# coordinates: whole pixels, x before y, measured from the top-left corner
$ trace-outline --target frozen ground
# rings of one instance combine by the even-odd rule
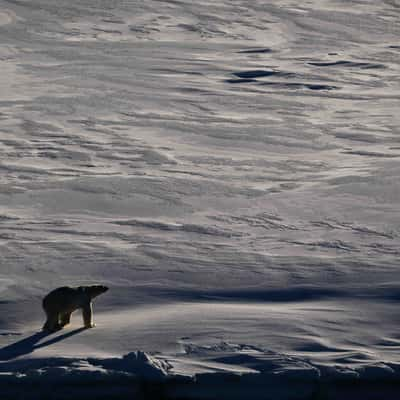
[[[0,398],[113,398],[302,399],[396,399],[400,378],[400,276],[399,267],[400,205],[400,115],[400,3],[396,1],[260,1],[199,1],[0,0]],[[80,330],[81,316],[74,315],[70,327],[49,337],[39,333],[44,320],[40,301],[52,287],[104,282],[111,290],[95,301],[96,329]]]

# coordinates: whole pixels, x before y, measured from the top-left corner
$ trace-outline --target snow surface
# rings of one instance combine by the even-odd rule
[[[301,3],[285,0],[190,1],[0,0],[0,399],[50,398],[315,399],[397,399],[400,387],[399,245],[400,227],[400,116],[400,5],[398,1],[314,0]],[[96,329],[81,330],[81,316],[73,314],[71,325],[51,336],[39,332],[44,321],[40,300],[55,286],[97,284],[109,285],[110,291],[94,301]]]

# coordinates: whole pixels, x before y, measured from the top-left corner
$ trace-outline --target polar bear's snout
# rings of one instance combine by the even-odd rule
[[[110,289],[106,286],[102,285],[91,285],[93,286],[89,286],[86,288],[94,289],[104,292]]]
[[[106,286],[102,285],[93,285],[91,286],[85,287],[85,290],[89,295],[92,298],[96,297],[101,294],[104,293],[110,289]]]

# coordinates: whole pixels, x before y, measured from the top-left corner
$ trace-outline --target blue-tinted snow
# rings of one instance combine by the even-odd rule
[[[399,302],[400,296],[399,254],[400,143],[399,134],[399,9],[396,1],[312,1],[302,4],[284,0],[268,1],[135,1],[0,0],[0,339],[1,379],[17,382],[25,367],[45,382],[85,367],[84,381],[109,373],[114,384],[130,370],[107,368],[126,354],[138,354],[134,365],[148,364],[152,353],[174,366],[165,373],[193,371],[183,398],[191,393],[243,398],[248,387],[265,394],[269,378],[258,387],[257,375],[271,366],[270,354],[277,354],[283,385],[273,385],[286,391],[293,367],[282,361],[291,358],[305,380],[291,392],[272,393],[270,398],[329,396],[356,398],[353,383],[364,380],[363,400],[395,386],[400,358]],[[36,333],[44,322],[40,299],[56,286],[105,283],[112,289],[95,303],[96,330],[80,331],[80,316],[74,314],[71,327],[48,339]],[[211,391],[226,388],[225,381],[236,382],[227,392]],[[244,343],[224,350],[220,343]],[[352,383],[335,386],[338,379]]]

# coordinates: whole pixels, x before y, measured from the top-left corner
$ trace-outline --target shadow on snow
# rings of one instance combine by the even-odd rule
[[[43,339],[52,334],[44,331],[37,332],[32,335],[28,337],[6,346],[0,349],[0,361],[5,361],[10,360],[23,355],[29,354],[38,349],[49,346],[66,339],[79,333],[87,329],[83,327],[65,333],[43,342],[38,343]]]

